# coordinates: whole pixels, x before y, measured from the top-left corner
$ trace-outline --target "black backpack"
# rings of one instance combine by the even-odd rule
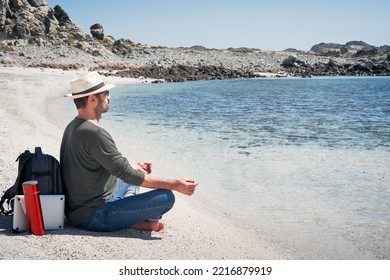
[[[14,204],[13,201],[15,195],[23,195],[23,182],[34,180],[38,181],[38,189],[40,195],[61,194],[65,194],[65,190],[60,165],[57,159],[50,155],[44,154],[43,155],[41,147],[35,147],[35,153],[31,153],[28,149],[17,157],[16,161],[19,161],[18,168],[18,175],[14,185],[5,191],[0,201],[0,212],[5,215],[13,215]]]

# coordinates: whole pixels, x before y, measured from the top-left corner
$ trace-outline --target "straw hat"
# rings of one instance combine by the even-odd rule
[[[94,71],[78,77],[70,82],[70,91],[72,92],[64,96],[74,99],[80,98],[98,93],[106,91],[116,86],[112,84],[106,84],[102,79],[98,72]]]

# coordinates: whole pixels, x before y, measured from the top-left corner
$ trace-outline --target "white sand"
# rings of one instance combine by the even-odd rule
[[[189,198],[176,193],[176,205],[164,218],[166,229],[160,233],[141,232],[130,229],[107,233],[95,233],[78,229],[65,223],[65,230],[47,231],[45,235],[39,237],[27,233],[16,234],[12,233],[12,217],[0,215],[0,260],[9,259],[65,260],[70,259],[84,260],[89,259],[105,260],[110,259],[180,259],[184,260],[193,259],[287,259],[304,257],[301,253],[271,242],[272,237],[258,236],[256,231],[238,227],[227,217],[216,216],[211,209],[202,209],[196,201],[196,194]],[[15,160],[20,153],[27,149],[33,150],[35,146],[42,146],[43,152],[59,157],[59,150],[63,129],[51,123],[46,116],[47,108],[54,102],[62,102],[69,88],[69,81],[85,71],[70,71],[9,67],[0,67],[0,92],[2,104],[0,111],[0,194],[14,183],[17,173],[17,164]],[[107,83],[123,83],[140,82],[134,79],[106,78]]]

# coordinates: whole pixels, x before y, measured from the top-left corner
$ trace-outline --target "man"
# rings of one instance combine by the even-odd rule
[[[100,75],[95,71],[76,78],[70,82],[71,93],[66,95],[74,100],[78,113],[74,120],[69,123],[64,132],[60,153],[60,162],[67,192],[66,197],[66,217],[74,225],[87,230],[96,231],[112,231],[130,227],[141,230],[156,231],[162,230],[164,225],[160,220],[164,214],[173,207],[175,199],[172,191],[177,191],[186,195],[192,195],[198,183],[192,180],[182,179],[162,179],[151,175],[151,163],[138,163],[131,166],[128,161],[118,150],[110,134],[99,125],[99,121],[103,113],[108,112],[110,100],[109,91],[114,85],[104,83]],[[140,186],[154,190],[135,195],[127,195],[134,190],[135,186]]]

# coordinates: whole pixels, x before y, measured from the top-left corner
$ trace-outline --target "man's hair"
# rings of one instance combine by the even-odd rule
[[[81,108],[85,108],[87,104],[87,101],[89,96],[84,96],[86,97],[78,98],[74,99],[74,103],[75,103],[77,109]]]
[[[85,108],[87,104],[88,100],[88,97],[90,96],[84,96],[86,97],[78,98],[74,99],[74,103],[75,103],[77,109],[81,108]],[[101,92],[99,93],[94,94],[94,97],[95,95],[97,99],[101,102],[102,100],[101,95],[100,97]]]

